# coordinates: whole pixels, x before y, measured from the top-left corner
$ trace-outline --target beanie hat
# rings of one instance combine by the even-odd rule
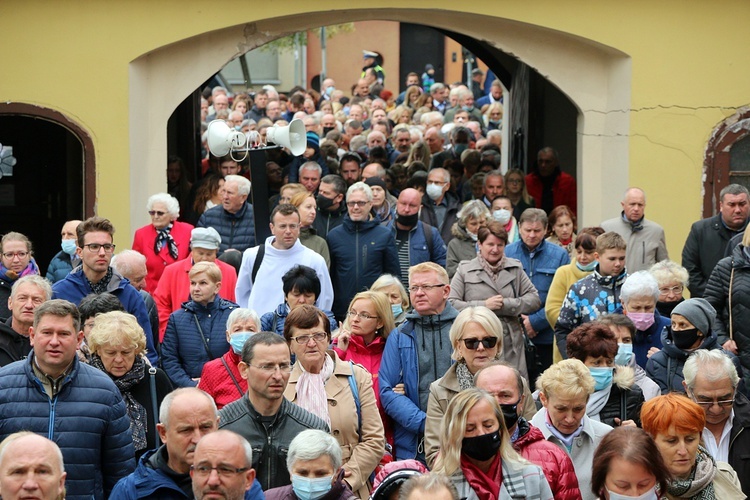
[[[379,177],[370,177],[364,181],[369,187],[378,186],[380,187],[387,192],[387,188],[385,182]]]
[[[691,298],[680,303],[672,310],[672,315],[677,314],[684,317],[702,333],[707,337],[711,331],[716,316],[716,312],[713,306],[706,300],[702,298]]]
[[[315,132],[309,131],[306,133],[306,137],[307,147],[310,147],[319,148],[319,138],[318,136]]]

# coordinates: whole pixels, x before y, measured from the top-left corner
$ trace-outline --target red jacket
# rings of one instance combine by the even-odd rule
[[[153,296],[157,306],[159,317],[159,323],[160,343],[163,339],[168,320],[171,313],[180,309],[182,303],[190,300],[189,281],[188,274],[193,265],[192,256],[167,266],[164,271]],[[222,284],[218,296],[235,303],[235,290],[237,279],[236,271],[234,267],[217,259],[215,261],[222,273]]]
[[[567,453],[557,446],[547,441],[540,430],[523,419],[519,419],[518,425],[521,432],[528,431],[517,439],[513,444],[513,448],[524,458],[542,468],[556,500],[581,500],[581,495],[573,464]]]
[[[163,273],[166,266],[180,260],[187,258],[190,253],[190,239],[193,228],[191,224],[175,221],[170,233],[178,248],[178,256],[176,260],[170,255],[168,245],[163,245],[158,255],[153,251],[157,235],[157,231],[152,224],[142,227],[135,232],[132,248],[145,256],[148,273],[146,279],[146,291],[153,294]]]
[[[577,208],[577,187],[575,179],[567,173],[560,171],[555,180],[552,187],[553,195],[553,203],[554,207],[565,205],[569,207],[575,215]],[[543,184],[541,178],[537,172],[532,172],[525,177],[526,187],[529,195],[535,199],[537,207],[542,207],[542,202]]]
[[[247,381],[241,377],[238,366],[237,366],[241,359],[240,355],[236,354],[230,347],[229,351],[220,358],[212,360],[205,364],[202,371],[199,383],[197,387],[210,395],[214,400],[218,409],[232,402],[241,398],[247,390]],[[222,360],[224,360],[241,388],[240,392],[228,372]]]

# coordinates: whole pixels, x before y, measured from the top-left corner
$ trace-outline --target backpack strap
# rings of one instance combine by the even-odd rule
[[[255,284],[257,274],[262,263],[264,257],[265,251],[265,242],[258,246],[258,251],[252,268],[251,277],[253,284]]]
[[[362,424],[361,405],[359,396],[359,392],[357,387],[355,378],[354,373],[353,362],[349,361],[351,373],[348,377],[349,386],[352,393],[356,408],[358,419],[358,429],[359,441],[362,442]]]
[[[433,235],[433,228],[430,224],[423,223],[424,233],[429,254],[431,259],[432,257],[434,248]]]

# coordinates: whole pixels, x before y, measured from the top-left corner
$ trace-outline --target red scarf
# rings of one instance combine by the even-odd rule
[[[491,464],[488,473],[483,472],[479,467],[474,464],[462,454],[460,461],[460,466],[465,477],[480,500],[495,500],[499,499],[500,487],[502,483],[502,471],[500,454],[498,453]]]

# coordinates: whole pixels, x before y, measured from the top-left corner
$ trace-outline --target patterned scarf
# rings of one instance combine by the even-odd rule
[[[101,294],[107,292],[107,288],[110,282],[113,275],[112,267],[108,267],[107,272],[103,278],[99,282],[95,283],[91,282],[86,276],[86,279],[94,294]]]
[[[496,265],[492,265],[479,253],[477,254],[478,260],[483,269],[489,274],[493,281],[497,280],[497,275],[503,270],[505,262],[505,257],[504,255]]]
[[[26,268],[19,273],[18,273],[7,268],[0,263],[0,278],[10,282],[14,282],[18,279],[24,276],[29,275],[36,275],[40,274],[39,269],[34,259],[32,258]]]
[[[474,387],[473,375],[471,374],[465,361],[462,360],[456,363],[456,374],[460,390],[470,389]]]
[[[669,494],[675,497],[682,498],[688,498],[696,500],[716,500],[713,482],[717,469],[714,459],[703,446],[699,446],[696,458],[696,463],[689,477],[685,479],[676,478],[670,482],[668,489]]]
[[[154,250],[155,254],[159,254],[164,244],[168,244],[169,253],[172,258],[176,260],[178,257],[178,248],[174,240],[171,235],[171,231],[173,227],[173,223],[171,221],[164,229],[157,229],[157,235],[154,246]]]
[[[297,362],[302,372],[297,382],[297,399],[296,403],[301,407],[309,411],[325,421],[330,426],[330,417],[328,409],[327,395],[325,391],[325,384],[333,372],[334,364],[330,356],[326,354],[324,364],[320,373],[314,374],[307,371],[299,360]]]
[[[141,381],[147,374],[145,358],[141,356],[136,356],[135,362],[129,371],[121,377],[115,377],[108,373],[105,368],[99,355],[93,354],[90,359],[90,365],[95,367],[107,373],[120,391],[126,405],[127,412],[130,422],[130,430],[132,435],[134,446],[136,451],[147,448],[146,428],[148,419],[146,410],[131,394],[130,389]]]

